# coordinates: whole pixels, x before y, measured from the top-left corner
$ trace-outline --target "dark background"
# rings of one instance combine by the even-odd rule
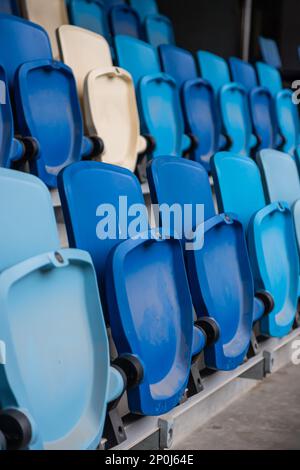
[[[158,0],[160,11],[170,17],[173,21],[178,45],[193,51],[200,49],[205,49],[227,58],[232,55],[241,57],[242,49],[242,24],[244,4],[244,0]],[[258,35],[262,35],[277,40],[282,57],[284,69],[293,70],[300,70],[300,63],[297,52],[300,41],[300,0],[253,0],[252,28],[250,52],[250,61],[260,60],[257,42]]]

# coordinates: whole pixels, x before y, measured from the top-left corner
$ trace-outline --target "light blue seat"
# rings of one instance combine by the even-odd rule
[[[142,27],[139,16],[135,10],[125,4],[123,5],[118,5],[111,8],[109,15],[110,25],[111,31],[113,36],[122,35],[130,36],[139,39],[143,39],[142,34]]]
[[[216,215],[208,176],[202,165],[182,159],[175,159],[171,157],[162,157],[152,161],[148,169],[148,176],[151,196],[154,203],[171,207],[179,206],[182,211],[190,204],[194,217],[188,222],[186,218],[184,225],[179,227],[175,224],[171,226],[171,231],[184,233],[183,244],[185,248],[187,242],[191,243],[190,234],[199,232],[203,229],[204,245],[190,249],[186,249],[185,255],[188,274],[195,310],[199,320],[204,315],[214,319],[220,327],[220,336],[217,342],[205,350],[206,367],[224,370],[231,370],[243,363],[249,347],[252,329],[253,319],[261,316],[264,311],[261,301],[254,299],[254,292],[253,281],[242,224],[231,214]],[[204,205],[204,216],[205,222],[196,219],[197,208],[200,204]]]
[[[37,178],[10,170],[0,169],[0,199],[6,203],[1,205],[0,214],[1,226],[6,228],[0,232],[0,303],[1,313],[0,322],[1,340],[5,342],[8,362],[1,366],[0,387],[0,430],[6,438],[8,449],[55,450],[79,450],[96,449],[102,437],[107,403],[123,392],[124,384],[119,372],[110,368],[108,342],[97,286],[95,273],[90,256],[86,252],[60,249],[52,203],[48,190]]]
[[[102,1],[98,0],[69,0],[69,7],[68,5],[70,21],[74,26],[76,26],[87,29],[103,36],[110,42],[110,38],[109,27],[105,7]]]
[[[259,39],[259,44],[262,57],[264,62],[269,65],[276,68],[277,69],[281,69],[282,67],[282,63],[277,43],[273,39],[267,38],[260,36]]]
[[[154,47],[158,47],[164,44],[175,44],[175,37],[172,23],[170,19],[165,16],[158,14],[154,15],[150,15],[146,17],[144,25],[145,29],[146,40]]]
[[[80,160],[84,156],[93,155],[94,149],[93,140],[83,137],[83,126],[80,108],[74,76],[70,68],[59,62],[43,60],[24,63],[18,70],[15,80],[15,102],[17,113],[19,131],[22,135],[31,137],[37,141],[37,156],[29,161],[31,172],[38,176],[51,188],[57,187],[57,175],[63,167]]]
[[[189,376],[192,355],[201,351],[205,344],[205,336],[202,330],[193,328],[193,309],[186,276],[180,240],[155,240],[148,231],[148,216],[139,182],[130,171],[102,163],[92,162],[81,162],[65,169],[59,176],[59,188],[71,247],[84,247],[90,252],[96,269],[101,296],[105,301],[107,320],[110,325],[117,350],[121,358],[130,356],[142,371],[139,378],[128,391],[129,408],[132,413],[151,415],[158,415],[168,411],[178,404],[185,391]],[[108,212],[112,215],[111,224],[107,238],[102,232]],[[130,231],[138,215],[136,211],[140,213],[139,224],[135,227],[141,236],[130,237]],[[129,213],[125,219],[124,196]]]
[[[148,15],[155,15],[159,13],[157,5],[156,0],[130,0],[130,4],[138,13],[142,21],[144,21]]]
[[[241,85],[246,89],[248,93],[251,116],[255,134],[259,142],[258,150],[269,148],[274,148],[282,146],[282,139],[278,133],[278,129],[275,106],[272,95],[267,88],[259,86],[258,80],[254,66],[249,63],[235,57],[231,57],[229,60],[230,67],[233,80]]]
[[[276,68],[261,62],[256,62],[256,68],[260,85],[268,89],[274,98],[275,98],[277,94],[281,91],[283,87],[282,80],[280,73]]]
[[[239,84],[231,81],[229,66],[223,58],[209,52],[202,51],[198,51],[197,55],[202,77],[210,83],[214,89],[216,100],[220,110],[224,131],[229,141],[229,150],[237,154],[245,156],[249,156],[257,145],[257,139],[253,133],[251,118],[247,94],[246,90]]]
[[[236,213],[243,224],[247,235],[249,254],[254,277],[256,290],[262,289],[271,293],[275,304],[273,311],[262,319],[260,326],[262,334],[277,337],[282,337],[289,333],[293,325],[297,309],[299,276],[299,263],[296,240],[293,225],[293,217],[288,203],[284,201],[275,202],[269,205],[266,204],[260,172],[254,161],[250,159],[223,152],[218,154],[214,157],[212,165],[218,203],[220,211]]]

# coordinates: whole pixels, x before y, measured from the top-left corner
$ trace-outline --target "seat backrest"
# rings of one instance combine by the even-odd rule
[[[259,44],[262,57],[263,61],[267,64],[278,69],[282,68],[282,63],[277,43],[272,39],[267,38],[260,36],[259,39]]]
[[[256,136],[259,137],[260,141],[259,149],[274,148],[278,145],[278,128],[275,108],[272,96],[268,90],[263,87],[256,87],[250,93],[249,100],[251,112],[254,131]]]
[[[213,88],[216,95],[217,95],[222,87],[230,82],[231,80],[229,69],[228,65],[224,59],[216,55],[209,52],[203,51],[198,51],[197,56],[199,64],[202,77],[210,82]]]
[[[269,202],[285,201],[289,203],[291,207],[293,206],[296,201],[300,199],[300,182],[296,162],[290,155],[271,149],[267,149],[260,152],[258,156],[258,163],[262,174],[265,187],[265,191]]]
[[[182,154],[184,130],[184,124],[179,94],[177,86],[174,80],[166,74],[148,75],[142,79],[139,84],[139,96],[141,117],[146,133],[154,137],[156,146],[153,152],[154,157],[167,155],[180,157]]]
[[[0,3],[0,13],[10,14],[14,15],[18,15],[19,13],[18,5],[16,1],[17,0],[2,0]]]
[[[0,261],[0,272],[32,257],[59,249],[59,242],[54,214],[52,206],[52,201],[49,192],[43,183],[33,176],[12,170],[0,169],[0,218],[1,222],[0,241],[1,252]]]
[[[294,156],[297,148],[299,144],[300,130],[300,126],[299,117],[297,106],[293,102],[293,91],[285,89],[281,91],[277,94],[276,104],[277,116],[279,128],[281,134],[284,138],[283,151],[288,153]]]
[[[271,66],[261,62],[256,63],[256,68],[259,80],[260,85],[268,89],[274,97],[282,90],[282,81],[280,73],[277,69]]]
[[[157,14],[155,15],[151,15],[146,18],[145,23],[146,38],[149,43],[154,47],[158,47],[164,44],[175,44],[175,37],[172,23],[170,19],[162,15]]]
[[[180,90],[182,85],[188,80],[196,79],[198,75],[197,70],[196,64],[193,55],[189,51],[182,49],[172,45],[162,45],[159,49],[160,55],[163,71],[173,77],[176,82]]]
[[[17,17],[8,15],[0,15],[0,44],[5,44],[5,47],[0,47],[0,63],[5,69],[9,86],[12,90],[15,74],[19,67],[26,62],[41,59],[52,59],[52,51],[48,36],[45,30],[39,26],[35,24]]]
[[[58,37],[62,60],[66,64],[72,69],[76,79],[79,96],[82,101],[83,98],[84,82],[89,72],[95,69],[112,67],[113,66],[110,48],[108,43],[104,37],[82,28],[67,25],[59,28],[58,33]]]
[[[140,184],[129,170],[97,162],[80,162],[65,168],[58,177],[59,189],[67,227],[69,242],[72,247],[87,250],[92,257],[97,273],[100,289],[104,289],[104,279],[106,262],[111,250],[123,240],[128,238],[127,232],[129,223],[134,219],[130,217],[126,218],[126,212],[124,206],[124,201],[119,201],[119,195],[127,197],[127,207],[137,204],[144,205],[144,200]],[[115,228],[112,221],[109,229],[115,236],[104,240],[98,237],[101,226],[105,226],[103,218],[110,209],[116,210],[117,224]],[[147,218],[145,225],[149,224]],[[117,186],[118,192],[114,191]]]
[[[140,133],[139,117],[137,107],[134,84],[131,77],[125,70],[118,68],[111,68],[107,69],[96,69],[88,74],[84,96],[84,107],[87,127],[89,131],[90,135],[100,135],[105,144],[104,152],[101,157],[101,161],[127,168],[134,172],[136,166]]]
[[[158,53],[152,46],[140,40],[126,36],[117,36],[115,39],[115,43],[118,65],[128,71],[133,78],[136,87],[137,86],[141,78],[147,75],[155,74],[160,72],[160,65]]]
[[[144,1],[138,0],[130,0],[130,4],[138,13],[142,21],[144,21],[145,20],[147,16],[152,15],[159,14],[157,5],[156,0],[142,0]]]
[[[239,83],[249,92],[254,88],[258,86],[258,80],[256,74],[255,68],[249,63],[235,57],[229,57],[229,63],[233,80],[235,82]]]
[[[0,65],[0,167],[10,167],[9,159],[11,155],[14,135],[14,124],[9,93],[7,84],[6,75],[4,70]]]
[[[69,11],[70,21],[72,25],[87,29],[105,37],[108,41],[110,39],[109,26],[107,20],[106,11],[103,3],[99,0],[91,0],[87,2],[86,0],[70,0],[68,10]]]
[[[59,53],[56,36],[56,29],[62,25],[69,23],[68,14],[65,0],[21,0],[21,5],[23,16],[31,21],[40,25],[48,32],[52,47],[54,58],[59,58]]]
[[[81,152],[83,133],[83,126],[74,76],[70,68],[59,62],[43,60],[26,63],[21,66],[17,74],[16,85],[16,105],[18,109],[19,128],[22,135],[35,137],[39,144],[39,157],[31,163],[31,169],[36,174],[50,187],[57,187],[57,175],[63,167],[81,159]]]
[[[112,7],[119,5],[122,5],[126,3],[126,0],[103,0],[104,5],[108,12]]]
[[[212,160],[212,169],[219,209],[222,212],[227,212],[235,213],[241,221],[246,229],[247,229],[253,215],[266,205],[262,182],[259,170],[254,161],[248,157],[240,156],[235,155],[229,152],[218,152]]]
[[[140,39],[142,39],[142,28],[138,14],[135,10],[124,4],[125,5],[118,5],[112,8],[109,15],[110,19],[111,31],[114,36],[119,35],[125,35]]]

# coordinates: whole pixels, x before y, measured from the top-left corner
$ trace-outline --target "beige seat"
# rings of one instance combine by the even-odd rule
[[[87,127],[90,133],[98,135],[103,139],[105,148],[104,152],[101,158],[103,162],[112,164],[127,168],[134,171],[136,167],[138,154],[146,150],[147,142],[140,134],[140,126],[134,86],[133,81],[129,73],[122,69],[114,67],[103,69],[97,69],[90,72],[85,80],[84,95],[84,105]]]
[[[69,24],[68,14],[65,0],[20,0],[21,11],[24,17],[42,26],[48,32],[52,46],[53,52],[54,59],[59,59],[59,53],[56,35],[56,30],[62,25]]]
[[[112,67],[113,64],[109,45],[105,38],[93,32],[74,26],[67,25],[59,27],[57,34],[61,56],[61,60],[72,69],[76,79],[78,91],[81,103],[83,99],[84,82],[89,72],[95,69]]]

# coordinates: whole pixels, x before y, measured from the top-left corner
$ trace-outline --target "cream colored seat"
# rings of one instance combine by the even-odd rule
[[[66,25],[60,27],[57,32],[62,61],[72,69],[76,79],[78,91],[81,103],[83,99],[84,82],[89,72],[95,69],[112,67],[113,63],[109,44],[104,37],[85,29],[74,26]]]
[[[105,150],[101,157],[102,162],[108,163],[127,168],[134,171],[137,163],[138,154],[146,150],[147,144],[146,140],[140,135],[140,126],[134,86],[133,81],[129,73],[122,69],[115,67],[97,69],[90,72],[85,80],[84,95],[84,105],[87,127],[92,136],[95,134],[101,137],[104,142]]]
[[[54,59],[59,59],[59,53],[56,35],[56,30],[62,25],[69,23],[68,14],[65,0],[20,0],[21,11],[24,17],[42,26],[48,32],[52,46]]]

